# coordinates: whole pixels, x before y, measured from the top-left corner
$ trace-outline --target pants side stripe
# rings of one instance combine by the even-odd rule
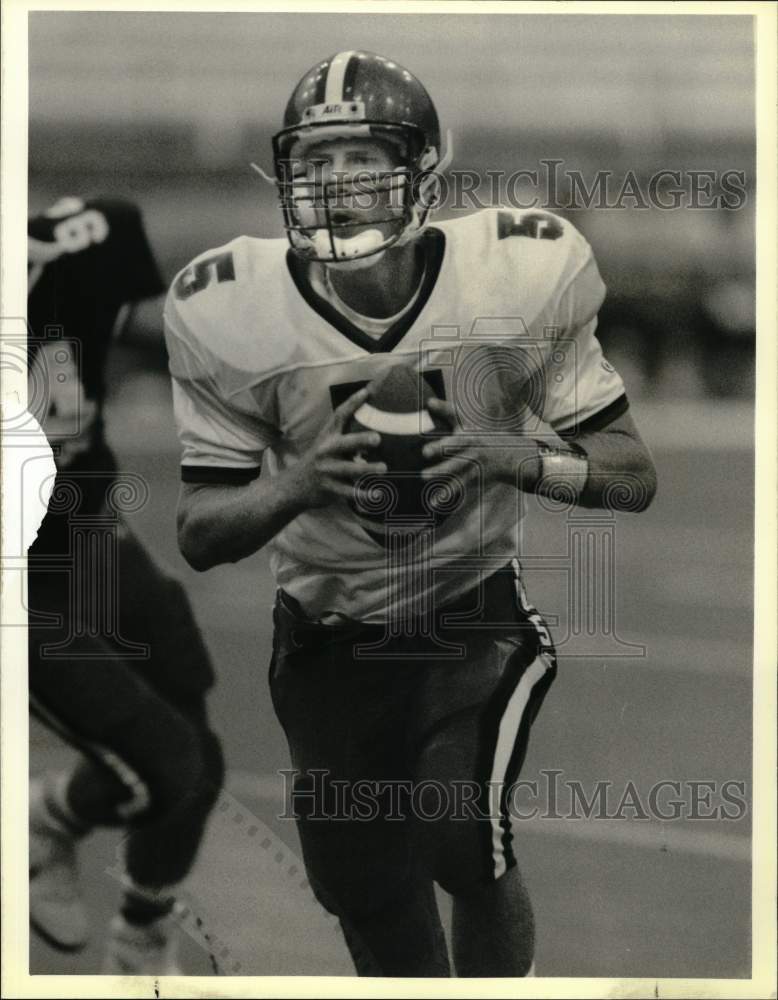
[[[503,842],[502,811],[500,807],[503,788],[517,736],[519,731],[535,685],[544,677],[549,666],[548,659],[540,654],[524,672],[511,696],[500,720],[490,782],[490,790],[495,798],[490,804],[490,820],[492,828],[492,853],[495,870],[495,877],[500,877],[507,869]]]

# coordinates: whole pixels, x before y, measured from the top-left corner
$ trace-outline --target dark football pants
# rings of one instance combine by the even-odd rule
[[[100,600],[106,594],[105,581],[94,567],[74,582],[70,573],[45,570],[46,557],[38,555],[31,563],[29,577],[29,681],[32,710],[83,754],[68,782],[67,799],[84,823],[128,827],[125,849],[127,872],[137,884],[154,889],[176,883],[189,871],[202,837],[205,822],[223,783],[224,766],[219,740],[209,727],[204,696],[214,680],[209,657],[182,586],[162,571],[124,524],[120,524],[118,551],[118,591],[115,609],[95,628],[94,612],[84,613],[85,602]],[[148,648],[142,659],[128,658],[128,643]],[[60,618],[59,623],[38,624],[41,614]],[[83,586],[90,583],[96,591],[82,599],[75,595],[87,593]]]
[[[287,735],[295,778],[292,807],[296,816],[309,880],[323,906],[340,917],[358,972],[369,975],[447,975],[445,949],[431,882],[456,895],[481,882],[494,880],[515,864],[506,796],[524,760],[530,727],[556,672],[556,658],[545,625],[525,600],[512,566],[492,575],[482,587],[437,614],[435,634],[446,643],[460,645],[463,656],[442,656],[435,640],[412,635],[389,640],[375,660],[355,647],[382,641],[383,626],[327,626],[306,622],[290,597],[280,592],[275,609],[275,642],[269,677],[274,707]],[[458,614],[467,621],[446,624],[444,617]]]

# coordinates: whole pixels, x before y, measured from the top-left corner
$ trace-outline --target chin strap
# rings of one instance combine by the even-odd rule
[[[365,255],[377,253],[382,247],[384,237],[379,229],[369,229],[349,239],[342,239],[337,236],[333,236],[335,255],[333,262],[349,262]],[[312,242],[319,252],[332,250],[329,234],[319,231],[313,238]]]
[[[265,181],[273,186],[277,185],[276,184],[275,178],[272,177],[265,172],[260,166],[253,162],[251,162],[250,165],[253,170]]]
[[[453,160],[454,145],[453,140],[453,135],[451,129],[446,129],[446,150],[444,155],[436,166],[437,171],[442,171],[448,168]]]

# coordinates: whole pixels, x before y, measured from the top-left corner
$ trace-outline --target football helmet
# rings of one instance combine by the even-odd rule
[[[424,86],[408,71],[390,59],[365,51],[342,51],[322,61],[308,71],[294,89],[285,111],[282,128],[273,138],[274,172],[290,248],[307,259],[348,266],[349,262],[373,257],[416,236],[426,223],[437,191],[435,168],[440,166],[440,130],[436,110]],[[394,150],[392,170],[325,175],[305,160],[307,149],[328,141],[369,139]]]

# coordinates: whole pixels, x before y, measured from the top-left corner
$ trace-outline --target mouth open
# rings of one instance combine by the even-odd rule
[[[359,215],[341,210],[337,210],[330,214],[331,223],[337,237],[345,239],[349,239],[362,233],[366,227],[372,224],[369,220],[365,219],[363,215]]]

